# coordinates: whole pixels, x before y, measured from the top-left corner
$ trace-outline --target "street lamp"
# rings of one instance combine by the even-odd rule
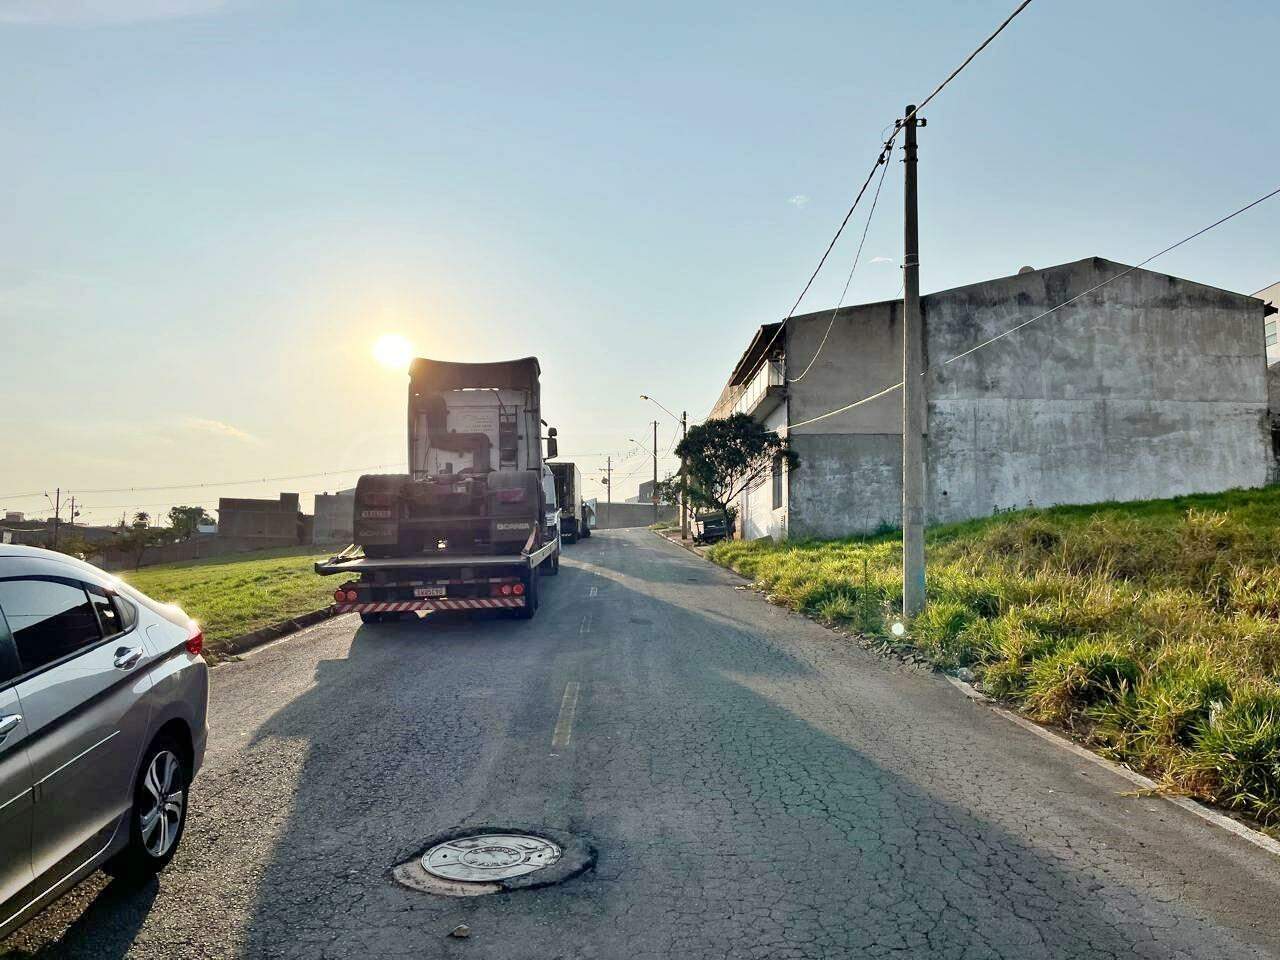
[[[680,511],[681,515],[681,538],[686,541],[689,537],[689,527],[686,466],[682,456],[680,469],[681,483]],[[651,396],[641,394],[639,398],[652,402],[680,424],[682,432],[682,440],[687,436],[687,412],[682,412],[681,416],[677,418],[675,414]],[[656,492],[656,424],[655,427],[655,516],[657,507]]]

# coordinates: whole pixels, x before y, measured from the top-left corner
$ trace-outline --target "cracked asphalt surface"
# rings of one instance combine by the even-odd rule
[[[1163,801],[1134,795],[1128,781],[1045,743],[962,696],[937,676],[885,661],[737,586],[741,581],[641,529],[601,533],[568,549],[560,577],[544,581],[543,608],[532,622],[486,619],[362,626],[352,615],[330,621],[213,671],[212,742],[179,856],[159,880],[139,890],[92,878],[0,946],[18,957],[446,957],[505,958],[1150,957],[1274,957],[1280,949],[1280,872],[1274,856]],[[595,869],[557,886],[470,899],[435,898],[394,885],[387,872],[433,836],[459,825],[541,825],[585,838],[599,851]],[[572,726],[552,746],[566,685],[579,684]],[[471,925],[469,940],[446,938],[459,922]]]

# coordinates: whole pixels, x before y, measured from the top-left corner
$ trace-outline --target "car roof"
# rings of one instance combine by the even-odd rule
[[[110,574],[91,564],[69,555],[48,549],[31,546],[11,544],[0,544],[0,558],[39,560],[61,563],[78,569],[82,571],[90,572],[100,577],[104,576],[113,579]]]

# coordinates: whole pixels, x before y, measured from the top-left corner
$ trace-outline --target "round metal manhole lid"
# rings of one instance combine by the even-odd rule
[[[431,847],[421,857],[422,868],[428,873],[442,879],[467,882],[489,882],[522,876],[558,862],[562,855],[562,848],[548,839],[524,834],[484,834],[443,842]]]

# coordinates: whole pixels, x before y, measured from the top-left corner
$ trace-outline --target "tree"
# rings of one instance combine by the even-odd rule
[[[768,429],[747,414],[737,413],[725,418],[711,420],[689,427],[687,435],[676,448],[676,453],[685,461],[690,501],[719,510],[724,517],[727,529],[731,529],[732,502],[763,473],[774,468],[775,462],[784,463],[792,469],[799,465],[799,456],[789,448],[787,439]]]
[[[138,511],[133,516],[133,527],[138,528],[145,528],[149,526],[150,516],[146,511]]]
[[[188,540],[196,536],[199,526],[213,523],[213,519],[202,506],[174,506],[168,512],[169,523],[175,537],[180,540]]]
[[[139,568],[147,547],[162,545],[172,539],[172,533],[166,530],[151,528],[136,521],[134,526],[116,536],[110,545],[132,557],[133,566],[135,570]]]

